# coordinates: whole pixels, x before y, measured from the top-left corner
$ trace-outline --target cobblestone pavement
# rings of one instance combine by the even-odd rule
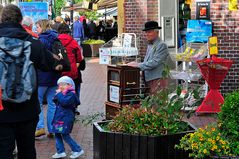
[[[104,112],[104,103],[106,99],[106,66],[98,64],[98,59],[92,59],[87,61],[87,65],[86,70],[82,71],[83,83],[81,87],[81,99],[80,114],[81,112],[80,118],[84,118],[87,115],[97,112]],[[92,125],[84,126],[81,121],[77,121],[74,126],[73,132],[72,133],[72,137],[78,141],[86,153],[78,159],[93,159],[93,142]],[[50,159],[52,155],[56,152],[55,147],[55,143],[54,139],[44,138],[36,141],[37,159]],[[70,148],[65,143],[66,153],[69,155],[71,151]]]
[[[83,118],[90,114],[97,112],[104,112],[104,103],[106,99],[106,66],[98,64],[98,59],[92,59],[87,61],[87,65],[86,70],[82,72],[83,79],[83,83],[81,89],[81,101],[82,103],[80,109],[81,114],[79,118]],[[74,126],[73,132],[72,133],[72,137],[78,141],[86,153],[78,159],[93,159],[93,142],[92,125],[85,126],[79,121],[77,121]],[[37,159],[50,159],[52,155],[56,152],[55,147],[55,143],[54,139],[45,138],[36,141]],[[202,115],[200,116],[193,116],[189,121],[197,127],[200,127],[207,124],[211,122],[217,121],[214,115]],[[70,154],[71,150],[69,148],[65,143],[66,153]]]

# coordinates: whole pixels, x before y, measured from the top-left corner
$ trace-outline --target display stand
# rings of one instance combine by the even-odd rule
[[[120,35],[112,39],[101,47],[99,50],[100,54],[100,64],[105,64],[109,65],[109,64],[113,65],[120,64],[125,64],[126,62],[133,61],[138,61],[138,57],[137,40],[136,34],[132,33],[123,33]]]
[[[210,90],[201,104],[196,111],[198,113],[216,113],[220,112],[220,105],[224,103],[224,99],[220,92],[219,93],[220,86],[226,75],[232,65],[233,61],[224,59],[222,58],[218,58],[215,56],[211,56],[213,57],[197,61],[197,63],[201,71],[203,77],[207,82],[210,89]]]
[[[170,76],[172,79],[181,80],[182,80],[184,86],[184,90],[188,90],[192,82],[194,82],[193,86],[195,86],[195,82],[200,80],[202,76],[198,67],[196,63],[197,60],[199,60],[203,59],[208,56],[208,53],[207,44],[203,43],[188,43],[179,48],[177,52],[178,53],[171,53],[170,55],[171,59],[177,63],[177,65],[176,69],[170,70]],[[190,108],[184,108],[188,110]],[[204,89],[203,87],[202,90]]]

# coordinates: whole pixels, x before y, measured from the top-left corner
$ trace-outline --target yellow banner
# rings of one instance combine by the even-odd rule
[[[238,1],[236,0],[229,0],[229,10],[232,11],[238,10]]]
[[[211,37],[209,37],[209,54],[212,55],[217,55],[218,53],[218,38],[215,36]]]

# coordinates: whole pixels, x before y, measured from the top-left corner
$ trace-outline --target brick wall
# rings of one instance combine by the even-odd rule
[[[239,88],[239,11],[229,11],[228,6],[228,0],[211,0],[211,7],[210,16],[213,23],[213,35],[218,36],[219,48],[219,56],[225,58],[233,60],[235,62],[229,72],[226,78],[222,84],[221,89],[223,94],[228,93]],[[192,6],[192,17],[195,18],[196,11],[195,9],[196,3],[194,2]]]
[[[137,37],[139,37],[139,51],[141,55],[145,54],[146,50],[146,42],[144,33],[142,30],[144,27],[144,23],[149,20],[158,20],[158,1],[156,0],[125,0],[124,6],[125,8],[125,32],[128,33],[136,33]]]

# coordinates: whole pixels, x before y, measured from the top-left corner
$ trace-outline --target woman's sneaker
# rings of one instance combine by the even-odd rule
[[[71,159],[75,159],[79,157],[84,154],[84,151],[82,150],[79,152],[72,152],[72,155],[70,157]]]
[[[62,158],[63,158],[67,156],[65,152],[59,154],[57,153],[56,153],[51,157],[55,159]]]

